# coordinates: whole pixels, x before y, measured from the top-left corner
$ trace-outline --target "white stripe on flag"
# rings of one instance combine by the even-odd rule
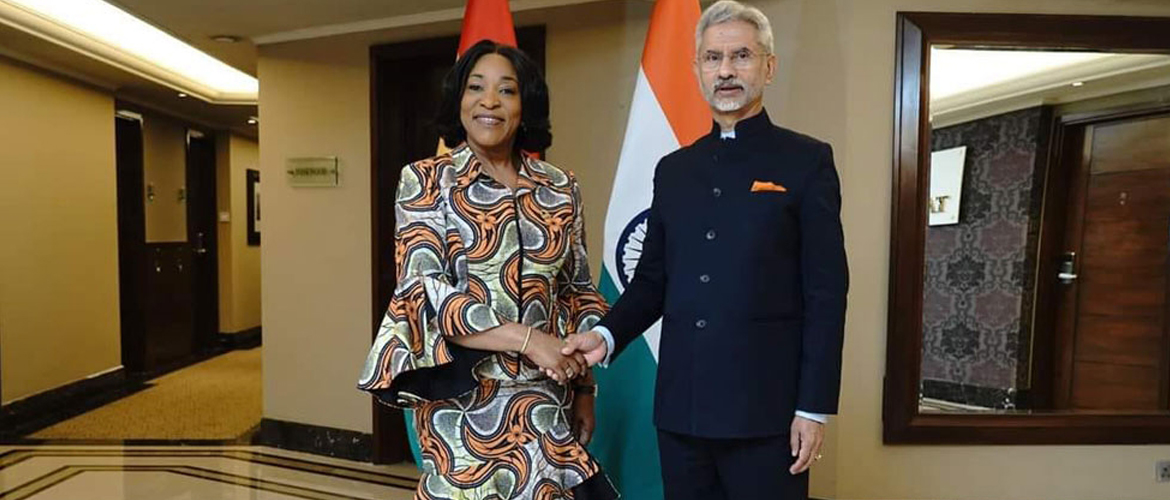
[[[619,291],[624,291],[623,282],[619,274],[631,275],[632,269],[628,263],[618,261],[618,247],[627,246],[627,251],[637,252],[640,248],[638,241],[620,241],[632,221],[651,205],[654,171],[660,158],[678,149],[679,144],[643,70],[640,66],[619,161],[605,223],[604,268],[608,271]],[[651,351],[657,362],[660,333],[660,320],[644,334]]]

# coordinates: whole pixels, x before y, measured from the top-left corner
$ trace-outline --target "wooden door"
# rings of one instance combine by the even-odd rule
[[[191,248],[191,263],[192,301],[195,350],[205,352],[215,349],[219,331],[219,308],[218,285],[216,171],[216,144],[213,136],[190,130],[188,135],[186,160],[187,164],[188,220],[188,241]]]
[[[1170,408],[1167,391],[1170,386],[1170,340],[1167,334],[1168,272],[1170,241],[1170,116],[1163,115],[1089,125],[1084,129],[1081,159],[1071,182],[1069,226],[1065,243],[1063,293],[1059,302],[1058,337],[1064,338],[1062,368],[1057,378],[1056,407],[1071,409],[1147,410]]]

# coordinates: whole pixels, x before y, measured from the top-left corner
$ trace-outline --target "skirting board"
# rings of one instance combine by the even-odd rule
[[[107,404],[139,391],[147,387],[144,383],[129,378],[121,367],[106,373],[84,379],[16,401],[0,407],[0,440],[8,441],[33,432]]]
[[[372,438],[371,434],[300,423],[265,418],[261,422],[260,429],[253,442],[259,445],[270,446],[278,448],[358,461],[369,462],[372,458]]]
[[[241,350],[254,348],[262,345],[262,326],[252,328],[235,333],[218,333],[218,341],[221,347],[227,350]]]

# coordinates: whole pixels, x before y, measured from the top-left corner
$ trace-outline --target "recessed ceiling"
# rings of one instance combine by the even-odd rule
[[[304,0],[104,0],[249,75],[255,75],[257,51],[252,41],[254,37],[323,25],[347,23],[463,7],[464,0],[332,0],[326,1]],[[213,105],[197,99],[180,99],[175,90],[127,71],[110,65],[10,26],[0,25],[0,57],[5,57],[111,91],[116,97],[161,111],[178,115],[198,123],[255,137],[256,128],[247,124],[248,117],[257,115],[256,105]],[[233,35],[242,38],[237,44],[212,41],[214,35]]]
[[[947,126],[979,118],[1044,104],[1061,104],[1148,88],[1170,85],[1170,55],[1026,50],[992,50],[961,48],[931,47],[929,103],[932,123],[935,127]]]
[[[249,75],[256,76],[257,52],[255,40],[259,39],[266,43],[396,27],[459,19],[466,0],[104,0],[213,57]],[[111,90],[119,98],[135,98],[162,110],[198,113],[201,121],[237,130],[236,121],[257,114],[255,105],[211,105],[196,99],[175,100],[175,90],[143,77],[109,65],[14,27],[0,24],[0,55]],[[513,12],[548,8],[601,0],[510,0]],[[212,40],[216,35],[228,35],[241,38],[238,42],[228,43]]]
[[[229,130],[240,135],[254,138],[257,134],[257,128],[246,124],[247,118],[257,114],[257,105],[214,105],[200,99],[180,99],[173,89],[135,74],[104,63],[21,30],[0,24],[0,59],[8,59],[20,64],[104,90],[120,100],[129,101],[156,111],[173,115],[213,129]]]
[[[111,2],[217,58],[249,74],[256,75],[256,48],[250,39],[261,36],[326,25],[351,23],[375,19],[410,15],[462,7],[466,0],[168,0],[113,0]],[[244,40],[235,44],[225,44],[211,40],[212,36],[223,34],[240,36]]]
[[[1096,52],[1067,52],[1008,50],[941,49],[936,47],[931,49],[930,72],[930,99],[942,99],[966,92],[1050,71],[1060,68],[1108,57],[1112,54]]]
[[[258,88],[257,79],[217,59],[123,10],[101,0],[3,0],[0,4],[0,22],[145,78],[170,86],[178,91],[194,95],[213,103],[256,104]]]

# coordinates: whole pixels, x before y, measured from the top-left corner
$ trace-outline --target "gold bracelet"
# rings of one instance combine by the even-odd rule
[[[532,326],[528,326],[526,336],[522,346],[519,352],[520,354],[524,354],[531,338],[532,330]]]

